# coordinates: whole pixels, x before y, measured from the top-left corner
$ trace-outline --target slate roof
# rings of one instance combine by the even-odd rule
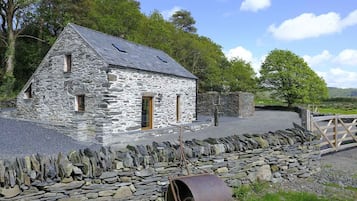
[[[173,75],[186,78],[197,79],[197,77],[192,74],[163,51],[130,42],[121,38],[112,36],[107,34],[103,33],[87,28],[74,24],[70,23],[68,26],[72,27],[109,65],[118,66],[129,68],[160,73],[166,74]]]

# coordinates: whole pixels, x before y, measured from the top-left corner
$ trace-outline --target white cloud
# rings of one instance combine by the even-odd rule
[[[268,31],[273,34],[276,39],[283,40],[299,40],[307,38],[320,37],[318,36],[339,32],[348,27],[353,26],[357,24],[357,9],[349,14],[346,18],[342,19],[339,14],[334,12],[330,12],[326,14],[318,15],[318,16],[312,13],[304,13],[294,18],[286,20],[277,26],[273,24],[269,26]]]
[[[270,0],[244,0],[241,5],[240,8],[240,10],[246,11],[250,11],[257,12],[259,10],[261,10],[270,7],[271,3]]]
[[[165,20],[169,20],[172,16],[172,15],[178,11],[184,9],[178,6],[174,6],[173,8],[169,10],[165,10],[161,12],[161,13]]]
[[[350,49],[346,49],[342,51],[341,51],[337,57],[336,56],[335,62],[336,62],[342,65],[346,65],[357,66],[357,50]]]
[[[327,50],[323,51],[319,54],[312,56],[307,55],[303,56],[304,60],[308,63],[311,68],[315,69],[317,74],[323,77],[329,87],[350,88],[357,88],[357,71],[352,71],[345,67],[349,65],[353,66],[357,66],[357,50],[349,49],[343,49],[337,56],[332,54]]]
[[[317,74],[323,77],[329,87],[349,88],[356,88],[357,84],[357,72],[347,71],[340,68],[332,68],[325,72],[317,72]]]
[[[238,58],[250,63],[255,72],[259,75],[259,69],[260,71],[262,61],[264,61],[265,57],[266,56],[264,56],[259,59],[253,56],[253,53],[250,51],[241,46],[238,46],[238,47],[231,49],[227,52],[226,51],[225,55],[229,61],[230,60],[237,58]]]
[[[308,55],[304,55],[303,58],[309,65],[311,67],[316,67],[329,65],[333,64],[341,66],[357,66],[357,49],[344,49],[336,56],[337,55],[333,55],[327,50],[323,50],[320,54],[312,56]]]
[[[235,58],[239,58],[244,60],[248,62],[252,62],[253,60],[253,56],[252,52],[248,50],[241,46],[238,46],[238,47],[231,49],[225,54],[229,61]]]
[[[304,55],[303,58],[309,65],[310,66],[319,66],[319,65],[329,61],[332,59],[333,55],[330,54],[328,50],[324,50],[319,54],[314,56]]]
[[[342,25],[344,27],[353,26],[357,24],[357,10],[355,10],[349,14],[344,20],[343,18]]]

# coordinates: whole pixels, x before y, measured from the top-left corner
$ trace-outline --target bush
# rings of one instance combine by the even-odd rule
[[[14,91],[14,86],[16,79],[12,76],[6,76],[1,80],[0,85],[0,98],[5,100],[13,98],[17,94]]]

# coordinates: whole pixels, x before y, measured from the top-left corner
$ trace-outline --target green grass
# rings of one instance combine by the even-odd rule
[[[313,105],[317,107],[317,112],[323,114],[343,114],[347,115],[352,114],[357,114],[357,98],[333,98],[326,100],[319,104]],[[268,96],[264,95],[257,95],[255,98],[255,105],[260,106],[288,106],[285,102],[281,100],[277,100],[273,99]],[[307,107],[307,105],[305,104],[300,104],[301,107]],[[295,106],[299,105],[298,103],[297,105],[293,105]]]
[[[352,201],[353,199],[338,198],[338,196],[328,197],[324,197],[314,194],[306,192],[283,191],[279,189],[276,189],[268,183],[257,182],[250,185],[243,185],[237,188],[234,188],[233,192],[235,197],[237,201],[332,201],[330,200],[337,201]],[[336,184],[330,183],[325,185],[331,187],[338,189],[342,188]],[[357,191],[357,189],[353,187],[346,187],[344,188],[353,191]]]
[[[275,193],[269,193],[260,198],[255,198],[247,200],[249,201],[332,201],[328,198],[323,198],[316,196],[316,195],[304,192],[279,192]]]
[[[335,108],[319,108],[318,111],[319,113],[326,114],[343,114],[347,115],[352,114],[357,114],[357,109],[351,109]]]
[[[265,192],[264,189],[262,189],[258,191],[254,190],[255,189],[250,186],[243,186],[234,190],[234,196],[240,201],[331,201],[329,200],[331,199],[327,198],[320,197],[314,194],[303,192],[295,192],[291,191],[287,192],[283,191],[274,192],[274,193],[269,192]]]
[[[256,98],[255,101],[255,105],[264,106],[287,106],[287,104],[282,101],[278,100],[271,99],[267,98]]]

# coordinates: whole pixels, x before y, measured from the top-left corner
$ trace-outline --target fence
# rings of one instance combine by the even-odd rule
[[[355,147],[357,146],[357,139],[356,135],[357,131],[357,115],[337,115],[333,116],[327,116],[311,117],[309,126],[311,131],[315,134],[320,135],[321,142],[320,144],[321,154],[324,154],[332,152],[336,152],[345,149]]]

